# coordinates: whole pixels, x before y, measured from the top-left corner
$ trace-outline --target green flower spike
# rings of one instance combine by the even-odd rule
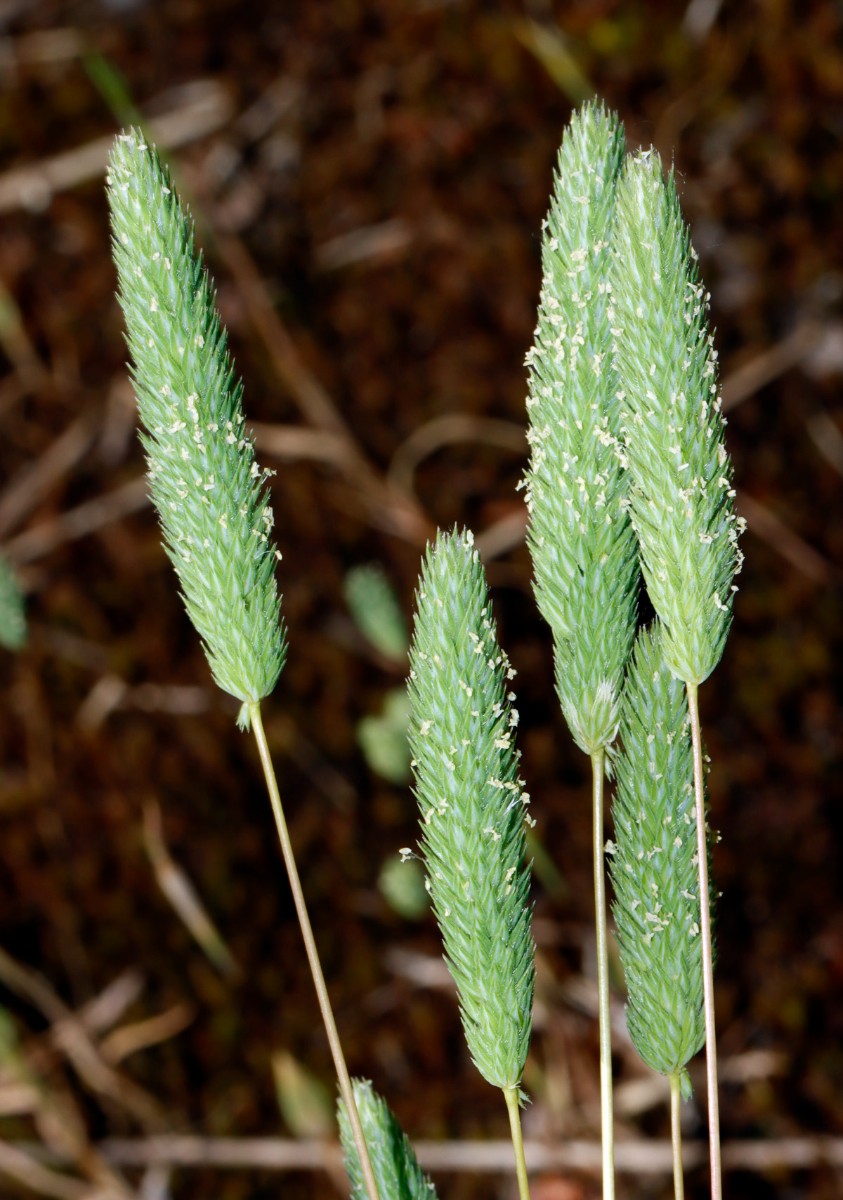
[[[609,746],[616,736],[623,675],[634,637],[639,573],[635,538],[626,509],[627,486],[617,452],[620,426],[617,377],[614,369],[607,279],[616,185],[624,159],[624,130],[617,117],[598,103],[587,103],[574,115],[562,141],[542,246],[543,282],[534,345],[528,355],[530,464],[525,480],[529,516],[528,541],[533,561],[538,606],[553,631],[557,689],[563,712],[577,745],[589,755]]]
[[[623,393],[624,449],[631,480],[631,513],[638,537],[645,580],[652,603],[664,627],[664,654],[672,673],[690,685],[705,680],[720,660],[731,621],[734,577],[743,561],[736,541],[744,523],[735,516],[731,463],[724,445],[724,424],[718,392],[716,354],[708,327],[708,296],[700,282],[695,256],[680,209],[673,172],[665,182],[659,155],[651,149],[631,157],[618,189],[612,274],[617,366]]]
[[[377,1184],[380,1200],[436,1200],[436,1192],[433,1184],[420,1168],[411,1145],[385,1101],[376,1093],[369,1081],[356,1079],[353,1083],[354,1098],[359,1113]],[[351,1200],[367,1200],[367,1195],[345,1105],[340,1101],[338,1108],[340,1131],[346,1168],[351,1184]]]
[[[248,707],[272,692],[285,661],[286,645],[275,580],[276,551],[270,537],[273,523],[265,472],[257,465],[241,407],[242,386],[235,376],[224,329],[215,308],[212,280],[193,251],[193,228],[157,155],[137,129],[118,136],[110,157],[107,180],[120,302],[124,312],[152,496],[162,526],[164,545],[176,569],[188,615],[199,633],[216,683],[243,703],[239,722],[248,725]]]
[[[657,623],[639,633],[625,687],[620,734],[622,745],[615,762],[617,784],[613,809],[616,844],[610,862],[616,899],[613,908],[628,993],[627,1017],[630,1035],[642,1059],[655,1070],[669,1076],[679,1074],[686,1096],[691,1088],[685,1066],[704,1044],[703,985],[692,753],[685,687],[670,672],[663,655],[663,631]]]
[[[529,799],[518,776],[519,756],[513,743],[517,719],[508,682],[513,673],[497,642],[484,571],[469,531],[440,535],[427,553],[419,582],[409,684],[411,711],[410,734],[428,885],[444,943],[446,960],[457,987],[464,1031],[473,1061],[487,1081],[513,1095],[519,1087],[530,1040],[535,967],[528,900],[530,873],[524,862],[526,805]]]

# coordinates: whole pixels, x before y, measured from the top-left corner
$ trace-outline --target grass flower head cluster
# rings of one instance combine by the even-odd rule
[[[428,885],[444,942],[446,959],[457,986],[467,1044],[478,1070],[491,1084],[509,1090],[519,1086],[530,1040],[534,973],[534,953],[528,902],[530,874],[524,861],[527,794],[519,777],[519,756],[515,746],[516,712],[510,687],[512,670],[497,641],[484,572],[471,533],[440,534],[426,555],[418,589],[409,686],[412,712],[410,734]]]
[[[247,719],[247,706],[272,692],[285,661],[286,645],[275,579],[276,551],[271,536],[273,521],[265,474],[257,464],[241,407],[242,386],[235,376],[225,333],[215,307],[212,282],[193,246],[192,226],[157,155],[136,129],[119,136],[109,159],[108,192],[111,209],[114,256],[119,278],[119,297],[125,318],[152,496],[161,522],[165,545],[179,578],[187,611],[201,637],[216,683],[243,702],[241,720]]]
[[[616,116],[594,102],[575,114],[562,142],[542,244],[543,281],[534,344],[527,357],[529,373],[528,417],[531,458],[525,481],[529,514],[528,541],[533,561],[537,602],[554,635],[557,692],[576,745],[589,755],[611,744],[617,731],[623,674],[634,636],[639,571],[635,538],[626,509],[627,485],[618,456],[620,425],[617,376],[613,359],[608,279],[616,186],[624,160],[624,130]]]
[[[664,653],[673,673],[687,683],[699,684],[711,673],[721,657],[731,621],[734,577],[742,562],[737,542],[742,522],[735,515],[731,463],[724,444],[724,425],[718,388],[716,352],[708,328],[709,297],[702,284],[677,195],[673,173],[665,180],[658,153],[645,150],[630,158],[618,188],[612,279],[618,372],[623,393],[623,442],[629,469],[632,519],[639,539],[643,571],[651,601],[664,626]]]
[[[553,630],[557,689],[573,738],[592,757],[594,877],[599,1006],[604,1200],[614,1197],[609,993],[603,848],[603,772],[623,710],[623,747],[618,763],[616,893],[615,911],[628,982],[630,1030],[644,1060],[671,1076],[671,1111],[676,1136],[679,1087],[686,1085],[685,1062],[706,1042],[713,1200],[719,1197],[719,1143],[707,843],[697,687],[718,664],[729,631],[735,576],[741,564],[730,459],[727,454],[708,306],[671,174],[666,181],[658,155],[649,150],[625,158],[621,123],[598,103],[587,103],[573,117],[563,139],[543,244],[543,281],[535,343],[528,357],[531,463],[526,477],[529,531],[539,607]],[[641,634],[633,663],[629,662],[635,629],[639,558],[650,600],[659,619],[659,632]],[[675,1180],[679,1188],[682,1168],[676,1155]]]
[[[703,991],[692,759],[685,686],[669,671],[662,652],[662,633],[657,624],[639,632],[625,689],[620,733],[622,746],[616,758],[616,789],[614,801],[615,847],[610,862],[615,894],[614,915],[628,992],[627,1016],[630,1036],[646,1064],[667,1075],[680,1073],[704,1044]]]
[[[629,1032],[644,1062],[670,1077],[676,1197],[682,1194],[680,1090],[688,1092],[687,1062],[706,1043],[713,1200],[719,1200],[719,1142],[705,795],[697,690],[723,654],[741,555],[708,309],[674,185],[653,150],[625,158],[623,125],[600,104],[589,102],[575,114],[562,142],[542,247],[543,281],[534,346],[528,355],[530,464],[524,479],[537,602],[553,636],[557,693],[574,741],[591,759],[604,1200],[614,1198],[612,1068],[605,879],[604,788],[608,753],[615,764],[614,912],[627,984]],[[192,227],[156,154],[138,131],[128,131],[114,145],[108,177],[114,249],[153,498],[189,616],[199,632],[216,682],[242,702],[241,724],[252,721],[314,982],[340,1084],[340,1127],[354,1200],[428,1200],[436,1194],[386,1104],[365,1081],[350,1082],[298,875],[258,703],[274,689],[285,659],[266,473],[257,465],[210,279],[194,249]],[[509,661],[499,646],[484,571],[470,531],[454,529],[426,549],[417,593],[408,689],[392,716],[397,779],[405,763],[405,698],[426,880],[454,981],[469,1053],[484,1079],[503,1090],[509,1112],[520,1198],[530,1196],[518,1105],[530,1039],[535,975],[525,825],[531,824],[515,741],[518,720]],[[407,646],[404,623],[383,576],[365,569],[348,578],[347,599],[361,627],[385,658],[401,663]],[[658,620],[636,638],[639,563]],[[374,737],[384,743],[387,725],[381,720]]]
[[[421,1169],[408,1139],[401,1129],[388,1105],[374,1090],[370,1082],[366,1080],[354,1079],[353,1084],[354,1097],[362,1126],[370,1152],[380,1200],[436,1200],[436,1191],[430,1179]],[[346,1168],[351,1185],[351,1200],[368,1200],[359,1158],[345,1105],[340,1101],[338,1108],[339,1127]]]

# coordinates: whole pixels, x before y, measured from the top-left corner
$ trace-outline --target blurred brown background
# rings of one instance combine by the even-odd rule
[[[102,1140],[164,1133],[291,1138],[322,1133],[334,1085],[252,744],[234,728],[235,707],[213,688],[145,501],[103,198],[104,147],[135,107],[149,123],[192,203],[266,463],[271,464],[290,659],[265,717],[351,1070],[372,1077],[414,1138],[470,1142],[507,1136],[504,1106],[469,1064],[430,917],[401,916],[378,879],[415,837],[413,797],[366,762],[356,731],[404,677],[361,636],[342,596],[347,570],[379,562],[409,615],[420,553],[435,524],[470,523],[485,546],[502,638],[517,669],[523,765],[538,823],[536,913],[541,962],[526,1134],[557,1148],[598,1137],[587,765],[567,736],[553,694],[549,639],[531,601],[529,560],[520,538],[525,373],[539,286],[539,238],[558,142],[572,106],[596,90],[623,116],[631,146],[654,143],[675,168],[713,306],[741,509],[750,521],[734,627],[723,664],[702,691],[721,904],[717,988],[724,1142],[752,1139],[757,1168],[729,1172],[727,1196],[832,1198],[842,1193],[843,975],[840,650],[843,294],[843,7],[814,0],[728,2],[364,0],[49,3],[7,0],[0,5],[0,542],[27,590],[30,644],[0,663],[0,1195],[91,1196],[90,1180],[148,1200],[339,1196],[343,1185],[321,1171],[108,1166]],[[668,1130],[664,1102],[618,1033],[618,1137],[651,1166]],[[435,1172],[443,1198],[513,1195],[509,1176]],[[595,1175],[558,1168],[536,1178],[535,1200],[596,1197]],[[177,914],[188,886],[220,930],[215,965]],[[667,1197],[670,1179],[657,1172],[621,1176],[620,1196]],[[690,1140],[706,1133],[697,1103],[686,1107]],[[689,1170],[688,1195],[707,1195],[705,1169]],[[802,1167],[781,1165],[787,1138]]]

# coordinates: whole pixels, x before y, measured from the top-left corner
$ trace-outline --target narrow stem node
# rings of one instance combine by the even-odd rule
[[[605,884],[604,837],[604,802],[605,750],[601,749],[591,754],[593,785],[593,861],[598,992],[600,1066],[601,1120],[603,1191],[603,1200],[615,1200],[611,1035],[606,893]]]
[[[714,1003],[713,963],[708,866],[708,851],[706,826],[702,746],[697,685],[686,681],[692,741],[700,904],[700,922],[704,996],[704,1016],[706,1036],[706,1075],[712,1200],[722,1200],[722,1178],[719,1114],[717,1054]]]
[[[261,717],[259,704],[253,701],[249,706],[249,715],[264,773],[284,862],[287,872],[308,961],[335,1068],[341,1095],[346,1107],[366,1189],[369,1200],[379,1200],[378,1190],[331,1004],[327,989],[299,876],[280,796],[276,777]]]
[[[516,1169],[520,1200],[530,1200],[530,1194],[519,1108],[518,1089],[514,1087],[503,1089],[504,1096],[508,1111],[513,1147],[515,1155]]]

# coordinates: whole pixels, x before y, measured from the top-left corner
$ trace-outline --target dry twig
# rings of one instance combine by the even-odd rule
[[[237,284],[255,329],[264,345],[277,374],[307,422],[315,428],[340,440],[335,450],[342,446],[342,457],[335,460],[361,493],[373,523],[415,544],[423,544],[432,533],[431,523],[414,498],[399,490],[388,480],[384,479],[368,460],[355,439],[351,429],[340,414],[327,392],[300,356],[286,327],[275,309],[255,263],[240,239],[226,235],[216,235],[216,245],[219,253]]]
[[[105,1096],[133,1115],[146,1128],[155,1128],[161,1126],[161,1114],[155,1100],[126,1077],[118,1073],[106,1062],[82,1021],[59,997],[40,974],[17,962],[4,950],[0,948],[0,978],[6,987],[36,1008],[52,1025],[50,1036],[53,1044],[65,1054],[79,1077],[96,1093]]]
[[[102,174],[114,137],[110,134],[37,163],[13,169],[0,177],[0,214],[22,209],[39,211],[45,209],[55,194],[82,184]],[[179,89],[178,95],[182,102],[171,112],[149,121],[150,130],[157,140],[170,147],[177,147],[191,142],[217,129],[231,118],[232,104],[228,91],[215,81],[200,80]]]
[[[24,465],[8,483],[0,496],[0,537],[24,519],[59,480],[65,476],[83,457],[93,443],[95,432],[89,415],[84,415],[72,423],[38,458]]]
[[[98,1146],[102,1155],[120,1167],[143,1167],[153,1164],[184,1168],[207,1167],[230,1170],[257,1169],[279,1171],[307,1170],[320,1171],[339,1161],[339,1148],[331,1142],[274,1138],[205,1138],[198,1136],[165,1135],[139,1140],[109,1138]],[[824,1137],[795,1137],[775,1140],[737,1140],[724,1145],[724,1168],[731,1170],[806,1170],[822,1167],[843,1168],[843,1139]],[[506,1140],[479,1141],[414,1141],[417,1157],[426,1170],[459,1173],[511,1174],[513,1169],[511,1144]],[[601,1149],[597,1141],[572,1140],[550,1144],[534,1141],[525,1144],[528,1163],[532,1172],[585,1171],[593,1174],[600,1171]],[[616,1149],[616,1169],[627,1174],[658,1176],[672,1173],[672,1152],[668,1140],[619,1140]],[[703,1142],[689,1142],[684,1149],[688,1168],[704,1163],[707,1155]]]

